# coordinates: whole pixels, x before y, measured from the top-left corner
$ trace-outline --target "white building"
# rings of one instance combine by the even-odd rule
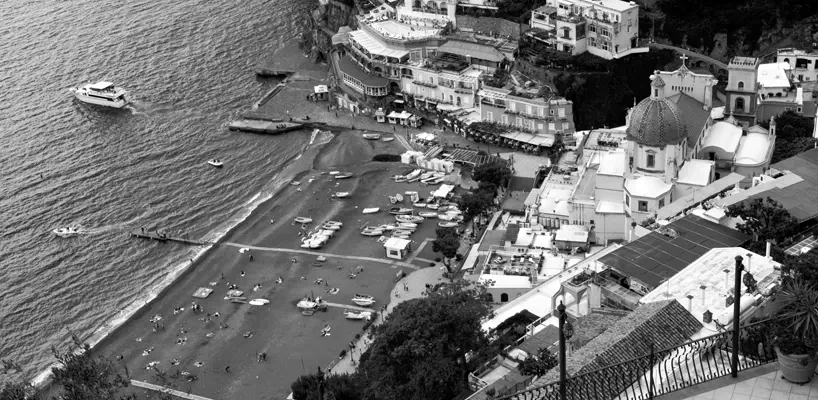
[[[776,63],[787,63],[791,72],[791,76],[799,82],[805,82],[818,81],[818,53],[814,52],[810,53],[792,48],[782,48],[777,50],[776,59]]]
[[[617,0],[548,0],[546,5],[533,11],[530,22],[532,30],[529,35],[560,51],[569,52],[574,55],[586,52],[608,59],[617,58],[637,52],[647,52],[648,48],[639,46],[638,34],[639,18],[639,9],[636,3]]]

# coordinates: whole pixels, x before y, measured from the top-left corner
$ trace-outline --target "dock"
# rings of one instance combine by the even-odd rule
[[[245,118],[243,119],[231,122],[228,126],[229,131],[236,131],[263,134],[279,134],[301,129],[304,124],[291,122],[270,121],[259,119],[253,119]]]
[[[197,246],[202,245],[209,245],[214,243],[197,240],[182,237],[172,236],[164,234],[161,234],[155,231],[152,232],[150,231],[135,230],[130,232],[129,236],[132,237],[151,240],[154,240],[162,242],[172,242],[184,244]]]
[[[260,77],[273,77],[290,76],[296,72],[292,70],[282,69],[275,68],[277,67],[273,65],[272,66],[268,66],[257,68],[255,71],[256,75]]]

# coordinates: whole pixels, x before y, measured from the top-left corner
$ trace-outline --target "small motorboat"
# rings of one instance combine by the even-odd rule
[[[312,222],[313,221],[311,218],[305,217],[296,217],[294,221],[297,223],[302,224],[307,224]]]
[[[352,300],[356,305],[367,307],[365,306],[370,306],[376,302],[376,301],[372,296],[363,294],[355,294]]]
[[[329,224],[325,223],[321,225],[320,228],[324,230],[329,230],[336,231],[341,229],[341,227],[337,225]]]
[[[462,213],[463,212],[456,208],[449,207],[449,209],[445,212],[446,214],[457,215],[461,215]]]
[[[331,221],[326,221],[325,224],[327,224],[336,225],[340,227],[343,226],[343,223],[338,221],[334,221],[330,220]]]
[[[382,137],[381,136],[380,134],[368,133],[366,133],[362,135],[363,137],[364,138],[368,140],[378,140]]]
[[[396,139],[393,137],[384,137],[382,140],[385,142],[390,142]]]
[[[345,179],[350,178],[355,175],[354,174],[350,172],[341,172],[343,173],[336,174],[335,177],[336,180],[341,179]]]
[[[451,221],[455,219],[455,215],[451,214],[443,213],[439,213],[437,216],[438,219],[445,221]]]
[[[212,160],[208,160],[207,163],[208,164],[212,166],[217,168],[221,168],[223,167],[223,163],[218,159],[210,159]]]
[[[363,311],[349,310],[345,309],[343,313],[346,319],[355,320],[364,320],[370,321],[372,318],[372,312],[367,311]]]
[[[433,180],[426,182],[430,185],[434,185],[442,183],[445,178],[444,177],[440,177]]]
[[[417,223],[407,222],[402,222],[398,224],[398,227],[401,229],[415,229],[419,226],[418,225]]]
[[[434,210],[438,210],[440,206],[437,204],[434,203],[430,203],[426,205],[426,208]]]
[[[393,207],[389,209],[389,213],[395,215],[404,215],[411,214],[414,210],[411,208],[397,207]]]
[[[305,310],[311,310],[315,311],[326,307],[326,306],[323,302],[319,296],[313,300],[306,296],[300,300],[296,305],[298,309]]]
[[[318,240],[310,240],[303,242],[300,246],[301,248],[314,249],[318,249],[322,247],[324,243]]]
[[[398,176],[394,176],[393,179],[396,183],[406,182],[407,181],[407,177],[402,175],[396,175]]]
[[[380,229],[384,231],[391,231],[397,229],[398,229],[398,225],[390,224],[384,224],[376,227],[376,229]]]
[[[63,238],[71,237],[79,235],[80,233],[77,227],[71,226],[67,226],[69,227],[59,228],[52,231],[55,235],[56,235]]]
[[[457,222],[449,221],[442,221],[438,223],[439,228],[440,227],[447,228],[453,228],[458,226],[459,225]]]
[[[404,239],[410,239],[410,236],[406,234],[393,234],[392,236],[393,238]]]
[[[331,171],[330,170],[329,175],[337,175],[341,173],[340,171]]]
[[[419,179],[419,178],[423,171],[422,169],[416,169],[406,175],[407,180],[410,181],[413,179]]]
[[[418,223],[423,221],[425,217],[410,215],[396,215],[395,218],[397,222],[404,223],[406,222],[411,223]]]
[[[363,214],[373,214],[379,212],[380,208],[378,207],[372,207],[368,208],[364,208],[362,211]]]
[[[413,206],[417,208],[426,208],[428,204],[427,203],[419,202],[415,202],[417,203],[413,203]]]
[[[360,233],[364,236],[381,236],[384,232],[383,230],[372,227],[367,227],[369,228],[364,228]]]
[[[437,218],[438,213],[431,211],[422,211],[417,214],[420,216],[426,218]]]
[[[349,196],[351,194],[348,192],[335,192],[334,195],[334,197],[339,198],[345,198]]]
[[[290,185],[291,184],[293,186],[298,186],[302,183],[299,181],[291,181]]]
[[[397,236],[401,236],[402,238],[406,238],[408,239],[414,232],[414,230],[403,229],[399,229],[392,232],[393,237]]]
[[[391,204],[395,204],[397,201],[396,197],[392,196],[389,196],[389,199]]]
[[[397,201],[398,202],[402,202],[404,201],[404,197],[400,194],[396,194],[395,197]]]

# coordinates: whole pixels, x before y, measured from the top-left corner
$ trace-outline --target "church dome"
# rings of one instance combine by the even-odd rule
[[[629,139],[643,145],[662,147],[669,144],[677,144],[687,137],[687,130],[681,112],[675,103],[665,98],[650,97],[643,100],[633,108],[626,132]]]

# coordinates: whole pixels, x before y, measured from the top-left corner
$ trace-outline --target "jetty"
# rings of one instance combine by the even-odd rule
[[[129,233],[130,237],[152,240],[163,242],[172,242],[196,246],[203,245],[209,245],[213,243],[176,236],[172,236],[154,231],[153,232],[146,230],[134,230]]]

